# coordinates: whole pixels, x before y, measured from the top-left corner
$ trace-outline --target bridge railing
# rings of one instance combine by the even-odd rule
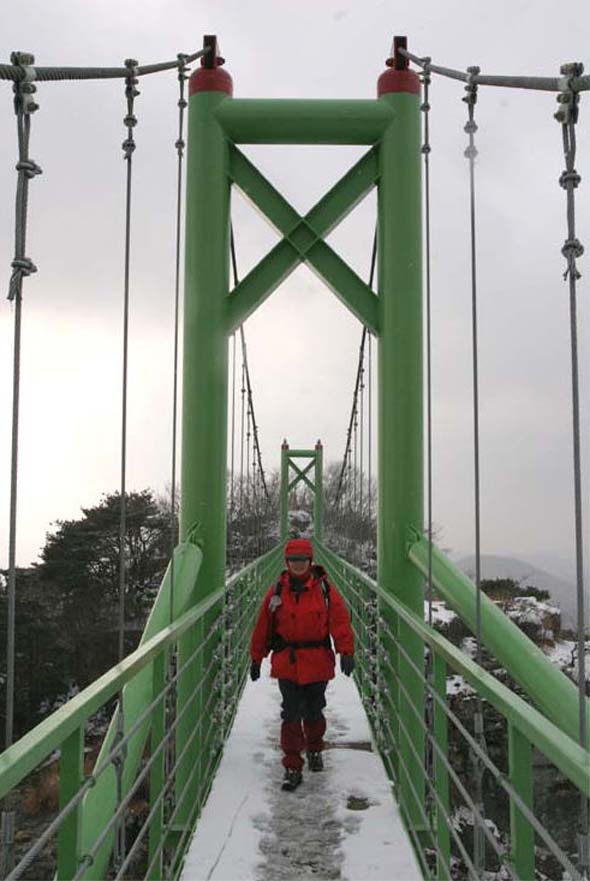
[[[0,756],[0,795],[18,814],[23,785],[29,774],[52,757],[58,757],[59,811],[25,853],[18,853],[16,865],[5,866],[6,879],[37,878],[36,861],[53,846],[56,850],[56,879],[143,877],[157,879],[177,876],[195,824],[208,793],[248,674],[248,642],[261,594],[275,576],[281,559],[278,547],[231,577],[229,581],[152,634],[158,607],[169,603],[170,571],[166,574],[140,647],[20,739]],[[122,694],[123,714],[118,703],[93,770],[84,776],[85,729],[89,719]],[[189,598],[194,591],[202,558],[200,550],[191,544],[177,548],[175,582],[177,597]],[[177,648],[179,641],[192,633],[194,649],[180,663]],[[142,820],[129,835],[133,804],[144,805]],[[191,685],[181,704],[177,702],[178,684],[188,679]],[[184,778],[177,773],[188,755],[195,759]],[[190,733],[184,739],[177,736],[187,718],[191,721]]]
[[[590,797],[590,758],[584,749],[570,736],[372,580],[324,546],[316,543],[316,556],[343,592],[350,608],[357,641],[358,662],[355,675],[377,746],[398,795],[404,775],[419,808],[421,820],[418,824],[409,818],[417,813],[401,811],[426,878],[466,877],[479,881],[485,869],[504,873],[505,878],[534,879],[536,869],[551,877],[582,878],[576,866],[575,820],[582,795]],[[459,684],[474,700],[481,699],[486,722],[501,732],[494,749],[487,749],[472,717],[453,709],[453,685]],[[544,807],[542,819],[535,812],[536,797],[546,785],[550,771],[560,803],[555,816],[571,816],[558,830]],[[424,663],[418,666],[397,638],[397,625],[402,620],[424,644]],[[423,686],[424,706],[416,707],[399,672],[401,658],[419,678]],[[418,787],[403,759],[409,752],[422,771]],[[483,772],[484,796],[481,803],[476,803],[474,781],[478,767]],[[413,742],[425,743],[423,755]],[[400,713],[400,702],[405,701],[406,713]]]

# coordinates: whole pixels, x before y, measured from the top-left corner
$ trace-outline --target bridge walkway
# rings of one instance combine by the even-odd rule
[[[211,791],[190,846],[182,875],[183,881],[303,881],[362,878],[366,881],[381,881],[385,878],[418,881],[422,876],[379,755],[373,751],[368,723],[355,683],[338,674],[328,687],[325,771],[315,774],[305,771],[303,784],[295,793],[283,793],[280,788],[282,773],[279,748],[280,698],[276,682],[270,679],[267,666],[257,684],[248,682]]]

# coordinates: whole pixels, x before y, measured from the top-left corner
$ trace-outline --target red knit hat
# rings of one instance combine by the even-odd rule
[[[303,560],[308,559],[313,559],[313,550],[311,542],[306,539],[292,539],[286,543],[285,550],[285,559],[299,559]]]

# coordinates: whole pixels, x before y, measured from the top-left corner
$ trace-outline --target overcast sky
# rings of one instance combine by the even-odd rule
[[[122,82],[40,84],[30,151],[45,173],[30,186],[30,228],[27,251],[40,270],[24,284],[18,559],[21,565],[35,559],[53,520],[72,517],[118,486],[124,187]],[[560,250],[565,236],[565,195],[557,183],[564,164],[553,94],[484,89],[477,106],[477,178],[481,367],[482,540],[484,552],[574,559],[568,296]],[[3,61],[16,49],[31,50],[41,65],[117,65],[130,56],[146,64],[200,48],[203,33],[217,33],[239,97],[371,98],[394,34],[407,34],[411,50],[448,66],[480,65],[483,72],[555,76],[564,61],[589,61],[590,11],[586,2],[499,0],[495,2],[346,2],[342,0],[216,0],[163,0],[79,2],[21,0],[17,7],[5,3],[0,28]],[[129,488],[163,491],[170,478],[176,105],[175,73],[143,79],[137,105],[130,330]],[[432,88],[434,464],[434,513],[446,546],[467,554],[473,547],[473,513],[468,184],[461,83],[436,80]],[[304,266],[245,325],[263,454],[268,469],[276,466],[282,437],[299,447],[323,439],[328,460],[342,457],[361,327]],[[259,147],[245,150],[300,211],[307,210],[362,152],[363,148]],[[579,128],[578,236],[588,249],[580,264],[579,309],[583,404],[586,537],[590,534],[588,495],[590,308],[590,103],[583,97]],[[1,140],[0,145],[0,263],[7,292],[13,248],[16,140],[10,83],[0,83]],[[7,549],[13,309],[4,298],[0,316],[0,565],[6,565]],[[369,197],[329,239],[366,279],[375,218],[375,199]],[[247,271],[277,239],[250,206],[235,198],[234,213],[240,273]]]

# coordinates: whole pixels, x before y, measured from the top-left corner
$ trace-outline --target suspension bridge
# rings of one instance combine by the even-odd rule
[[[475,66],[462,73],[409,53],[405,38],[397,38],[374,97],[363,100],[272,100],[236,98],[214,36],[206,36],[202,51],[143,68],[130,58],[122,68],[42,68],[27,53],[15,53],[0,75],[13,86],[18,138],[16,234],[9,293],[15,320],[6,700],[6,748],[0,757],[2,812],[2,878],[35,878],[37,858],[52,841],[57,879],[184,878],[198,860],[199,828],[236,718],[248,718],[241,700],[249,664],[249,639],[260,598],[281,570],[283,542],[289,530],[289,499],[299,484],[314,498],[313,535],[315,553],[347,600],[357,643],[355,682],[369,725],[372,748],[391,782],[389,797],[406,848],[424,878],[540,878],[539,850],[551,854],[556,878],[589,878],[590,712],[586,681],[581,466],[576,300],[582,247],[576,233],[576,133],[580,96],[590,85],[580,64],[565,64],[557,77],[484,76]],[[27,251],[27,218],[35,197],[28,191],[41,169],[29,154],[34,118],[44,90],[65,79],[120,78],[125,84],[126,219],[121,443],[120,604],[119,663],[18,740],[14,741],[16,554],[21,322],[25,279],[37,270]],[[566,238],[562,248],[569,292],[572,364],[571,391],[577,573],[577,685],[565,676],[482,591],[480,558],[479,417],[476,232],[477,99],[482,88],[554,91],[563,139]],[[179,98],[174,401],[178,396],[182,216],[187,108],[184,334],[180,523],[167,569],[137,650],[124,654],[126,491],[127,345],[135,108],[140,78],[173,70],[178,74]],[[476,574],[472,582],[433,543],[430,320],[430,84],[436,75],[464,83],[466,172],[470,183]],[[322,444],[311,439],[308,449],[282,447],[278,511],[272,504],[262,459],[243,323],[302,261],[311,267],[362,325],[359,361],[336,492],[324,493]],[[239,144],[365,144],[368,152],[302,217],[240,150]],[[378,221],[367,283],[326,242],[327,235],[373,187],[378,191]],[[18,849],[19,787],[37,767],[58,755],[60,806],[36,840]],[[246,194],[281,235],[280,241],[247,275],[239,279],[230,208],[232,186]],[[567,841],[536,810],[539,757],[557,773],[573,799]],[[476,638],[474,658],[459,649],[433,627],[434,597],[450,607]],[[84,770],[85,726],[94,713],[116,699],[116,706],[93,769]],[[361,538],[356,527],[364,512],[377,523],[377,573],[362,572],[354,550]],[[462,676],[476,694],[476,708],[469,726],[450,707],[447,684],[450,675]],[[503,841],[494,835],[488,813],[491,789],[504,797],[509,823]],[[240,539],[241,492],[252,497],[247,565]],[[489,724],[506,728],[507,754],[497,757],[486,748]],[[150,807],[130,838],[127,825],[133,798],[145,792]],[[484,650],[508,673],[510,687],[483,667]],[[375,470],[366,427],[378,413],[378,453]],[[262,519],[274,518],[278,543],[266,547]],[[455,821],[459,807],[469,811],[472,835],[465,837]],[[469,766],[457,767],[451,748],[460,740],[468,751]],[[177,414],[175,405],[171,482],[175,510]],[[349,553],[339,555],[329,543],[334,534],[345,536]],[[392,862],[382,868],[395,878],[409,871]],[[356,878],[370,876],[356,861]],[[236,808],[242,795],[236,779]]]

